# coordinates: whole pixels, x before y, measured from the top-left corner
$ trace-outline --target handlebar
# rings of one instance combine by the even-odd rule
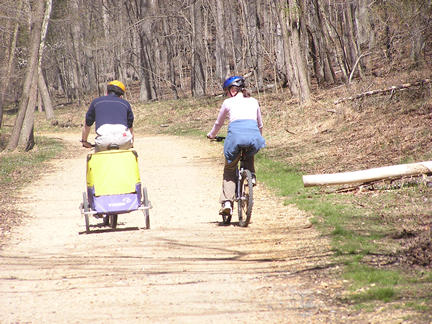
[[[93,143],[91,143],[87,141],[80,140],[81,143],[83,147],[87,148],[91,148],[95,147],[95,144]]]
[[[214,138],[209,140],[211,140],[212,141],[221,142],[227,137],[221,136],[217,136]]]

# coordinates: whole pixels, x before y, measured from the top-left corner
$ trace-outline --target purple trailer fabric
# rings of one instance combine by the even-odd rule
[[[141,203],[141,182],[136,185],[136,192],[132,193],[112,195],[94,196],[94,187],[88,187],[88,193],[89,201],[91,209],[101,214],[116,213],[126,213],[132,211],[137,210]]]
[[[139,206],[139,202],[136,194],[120,194],[118,195],[111,195],[96,197],[94,197],[94,201],[95,211],[99,213],[122,213],[131,211],[136,210]]]

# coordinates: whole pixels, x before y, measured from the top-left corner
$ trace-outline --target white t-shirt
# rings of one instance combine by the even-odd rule
[[[215,137],[218,132],[223,125],[226,118],[228,118],[230,123],[236,120],[256,120],[261,133],[263,126],[260,108],[258,101],[254,98],[251,97],[245,98],[241,92],[235,96],[230,98],[225,99],[223,102],[216,121],[212,129],[208,135],[212,138]]]

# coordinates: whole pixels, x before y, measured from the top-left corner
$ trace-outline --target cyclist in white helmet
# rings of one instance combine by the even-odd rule
[[[223,82],[223,89],[228,97],[222,104],[216,121],[212,129],[206,136],[211,139],[215,138],[218,132],[223,125],[226,118],[229,119],[228,131],[224,146],[225,165],[224,167],[222,191],[220,197],[220,202],[222,206],[220,213],[230,215],[232,214],[233,202],[235,197],[236,177],[236,171],[240,156],[240,147],[249,147],[248,153],[244,162],[245,168],[251,170],[255,182],[254,156],[261,148],[265,147],[265,141],[262,135],[263,124],[262,120],[260,107],[258,101],[249,94],[245,88],[245,81],[243,77],[239,76],[232,76]]]

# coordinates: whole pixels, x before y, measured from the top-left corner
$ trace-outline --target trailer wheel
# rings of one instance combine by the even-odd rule
[[[87,194],[86,192],[83,192],[83,207],[85,220],[86,232],[88,235],[90,232],[89,219],[89,215],[86,213],[90,210],[88,201]]]
[[[143,187],[143,201],[144,207],[149,207],[149,203],[147,189],[146,187]],[[149,209],[144,209],[145,221],[146,226],[145,224],[146,229],[150,229],[150,222]]]

